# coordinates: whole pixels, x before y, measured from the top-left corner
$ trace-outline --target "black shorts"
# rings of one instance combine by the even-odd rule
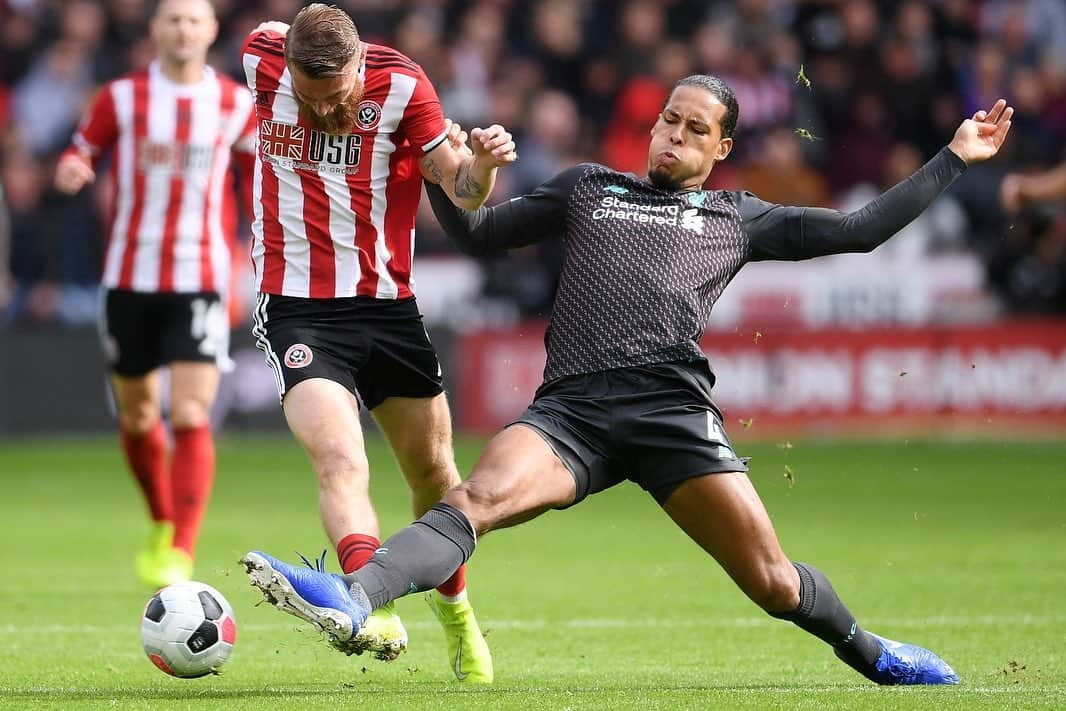
[[[669,363],[624,368],[561,378],[541,386],[533,402],[515,422],[533,427],[547,442],[571,472],[577,485],[576,502],[628,479],[652,494],[661,505],[683,481],[709,473],[747,472],[746,459],[738,458],[726,436],[720,412],[711,400],[712,377],[705,361],[693,363]]]
[[[425,398],[443,393],[441,368],[435,351],[430,341],[414,298],[398,300],[357,297],[318,299],[259,294],[254,317],[253,335],[275,374],[280,399],[297,383],[312,378],[323,378],[339,383],[361,399],[364,406],[372,410],[391,396]]]
[[[110,369],[120,376],[138,377],[169,363],[181,361],[224,363],[228,361],[229,328],[226,314],[219,294],[215,292],[182,293],[138,292],[122,290],[107,290],[105,294],[101,330],[102,347]]]

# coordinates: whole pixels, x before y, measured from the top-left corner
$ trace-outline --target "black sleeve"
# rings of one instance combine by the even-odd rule
[[[887,240],[918,216],[966,167],[965,162],[945,147],[919,170],[860,209],[849,213],[824,208],[783,206],[765,202],[747,192],[735,193],[744,231],[750,240],[752,261],[769,260],[800,260],[819,256],[851,252],[869,252]]]
[[[475,256],[481,256],[493,252],[530,245],[563,233],[568,200],[576,183],[587,170],[582,164],[562,172],[539,186],[530,193],[492,207],[482,207],[473,212],[455,206],[440,187],[427,182],[426,186],[432,209],[443,229],[463,253]]]

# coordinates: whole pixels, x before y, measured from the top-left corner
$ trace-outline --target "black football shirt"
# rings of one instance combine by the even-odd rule
[[[702,359],[698,343],[719,294],[747,262],[763,260],[799,260],[823,255],[872,250],[916,217],[966,166],[962,160],[945,148],[913,175],[856,212],[845,213],[823,208],[793,207],[768,203],[745,191],[663,190],[632,174],[620,173],[598,164],[582,164],[563,171],[527,195],[473,212],[454,207],[439,187],[428,186],[432,207],[445,230],[464,252],[477,255],[552,239],[563,240],[565,257],[546,336],[545,383],[566,376],[648,364]]]

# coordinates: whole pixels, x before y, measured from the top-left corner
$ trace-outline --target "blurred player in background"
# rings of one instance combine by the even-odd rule
[[[478,537],[494,529],[519,524],[553,508],[565,508],[627,479],[647,490],[680,528],[715,559],[749,598],[774,617],[788,620],[829,644],[840,659],[877,684],[957,684],[955,671],[929,650],[888,640],[861,629],[822,571],[807,563],[793,563],[783,552],[768,515],[748,477],[746,460],[735,454],[711,395],[714,377],[698,343],[717,297],[747,261],[792,260],[874,249],[919,215],[968,165],[994,156],[1009,132],[1012,110],[1002,101],[962,122],[949,145],[911,176],[854,213],[770,204],[748,193],[702,190],[714,165],[730,153],[739,110],[733,91],[716,77],[695,74],[677,83],[652,129],[646,178],[583,163],[554,177],[528,195],[473,212],[455,208],[431,185],[432,208],[451,237],[466,251],[475,255],[556,238],[565,241],[565,260],[547,334],[545,380],[528,409],[488,444],[469,478],[412,525],[394,534],[360,571],[348,576],[332,576],[291,566],[258,551],[243,558],[253,583],[269,598],[283,596],[322,629],[341,638],[353,635],[371,610],[408,593],[433,586],[470,558]]]
[[[237,223],[232,185],[231,152],[241,151],[250,167],[254,152],[254,114],[249,91],[206,66],[207,52],[219,29],[209,0],[160,0],[150,23],[159,54],[145,71],[134,72],[107,84],[98,94],[56,169],[55,187],[71,195],[95,180],[95,169],[110,148],[115,200],[102,280],[105,290],[101,334],[110,369],[123,450],[149,507],[153,530],[136,558],[136,571],[145,584],[160,587],[192,576],[197,538],[215,477],[215,450],[209,417],[219,381],[219,363],[227,360],[228,330],[224,299],[230,272],[230,247]],[[170,370],[169,414],[173,450],[162,422],[160,367]]]
[[[482,204],[494,184],[496,168],[516,159],[510,135],[501,126],[473,130],[473,155],[459,153],[446,139],[446,124],[436,92],[421,67],[394,49],[361,41],[353,20],[339,8],[316,3],[301,9],[290,25],[268,21],[251,33],[242,49],[247,81],[255,96],[259,138],[253,250],[258,298],[253,332],[274,373],[288,426],[306,450],[318,480],[321,519],[345,574],[359,569],[381,545],[379,523],[369,497],[369,470],[359,416],[360,402],[372,413],[392,448],[411,491],[415,516],[421,516],[460,481],[454,461],[450,415],[437,356],[423,325],[411,282],[415,219],[424,173],[457,204],[474,210]],[[493,676],[491,656],[466,595],[464,566],[456,566],[427,598],[446,632],[452,669],[460,681],[490,683]],[[356,635],[332,642],[344,653],[372,652],[378,659],[394,659],[407,647],[407,633],[391,605],[381,606]],[[274,601],[283,610],[303,617],[281,596]]]

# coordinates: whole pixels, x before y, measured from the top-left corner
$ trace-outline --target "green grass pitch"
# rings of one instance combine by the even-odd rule
[[[0,708],[376,709],[566,709],[858,708],[989,709],[1066,707],[1066,476],[1066,443],[796,443],[741,446],[789,556],[821,566],[864,626],[883,635],[927,645],[949,660],[964,681],[956,688],[876,688],[836,661],[827,647],[788,624],[768,618],[747,601],[715,564],[684,537],[637,487],[625,485],[516,529],[494,533],[482,541],[470,569],[472,598],[495,655],[497,683],[489,689],[458,686],[448,669],[442,634],[418,595],[399,601],[410,632],[410,651],[392,664],[336,654],[309,627],[258,602],[236,561],[248,549],[261,548],[291,560],[295,549],[312,556],[323,548],[314,481],[302,453],[286,433],[267,437],[222,439],[216,492],[203,531],[197,577],[223,591],[235,609],[240,630],[234,655],[221,676],[186,681],[169,678],[151,666],[138,644],[139,615],[149,595],[134,579],[131,560],[146,531],[142,507],[113,439],[0,441]],[[387,450],[371,436],[372,488],[386,533],[409,521],[406,491]],[[460,468],[468,472],[482,442],[462,439],[457,446]]]

